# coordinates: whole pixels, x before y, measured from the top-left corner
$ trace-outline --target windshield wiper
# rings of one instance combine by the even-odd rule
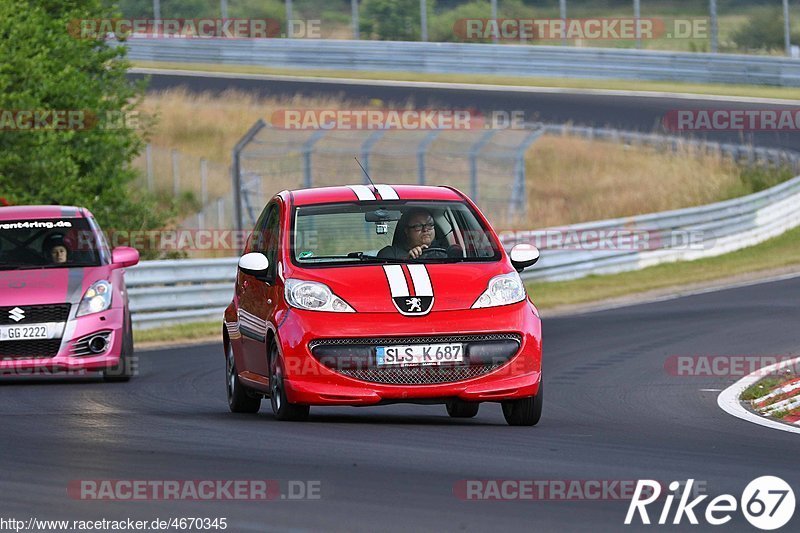
[[[84,268],[99,265],[71,264],[56,264],[34,265],[12,265],[0,264],[0,270],[27,270],[44,269],[67,268]]]
[[[402,262],[405,260],[399,259],[387,258],[374,256],[362,255],[358,257],[362,263],[381,263]]]

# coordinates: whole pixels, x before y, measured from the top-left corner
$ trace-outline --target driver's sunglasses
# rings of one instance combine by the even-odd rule
[[[433,222],[421,223],[410,225],[407,227],[416,232],[420,232],[424,230],[430,231],[434,229],[435,225]]]

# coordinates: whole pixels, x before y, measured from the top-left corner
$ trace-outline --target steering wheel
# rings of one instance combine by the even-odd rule
[[[435,259],[444,259],[449,257],[448,250],[444,248],[438,247],[431,247],[423,249],[420,259],[424,257]]]

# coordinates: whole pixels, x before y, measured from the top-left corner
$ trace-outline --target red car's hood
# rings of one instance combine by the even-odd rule
[[[358,312],[389,313],[398,313],[389,280],[390,276],[395,275],[395,297],[398,293],[397,286],[408,289],[408,294],[412,296],[421,292],[415,286],[414,278],[409,268],[416,269],[415,276],[422,277],[416,284],[424,286],[426,274],[433,297],[431,312],[469,309],[486,289],[488,282],[493,276],[509,272],[510,268],[501,261],[491,263],[475,263],[396,265],[367,265],[311,269],[306,269],[289,274],[296,278],[325,283],[335,294],[343,299]]]
[[[89,286],[96,281],[102,279],[107,279],[110,274],[110,270],[108,266],[72,268],[61,268],[7,271],[0,271],[0,306],[35,305],[61,303],[78,303]]]

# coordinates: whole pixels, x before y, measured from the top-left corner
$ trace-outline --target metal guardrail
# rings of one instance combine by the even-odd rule
[[[217,259],[146,261],[126,271],[126,278],[130,308],[135,329],[144,329],[177,323],[221,320],[224,309],[232,300],[238,257]]]
[[[624,49],[592,48],[573,48],[533,45],[498,45],[488,44],[298,39],[172,39],[168,41],[133,37],[126,42],[130,59],[142,61],[234,65],[248,65],[279,68],[348,70],[353,71],[400,71],[422,73],[554,77],[601,79],[622,79],[785,86],[800,87],[800,61],[789,58],[728,54],[687,53]]]

